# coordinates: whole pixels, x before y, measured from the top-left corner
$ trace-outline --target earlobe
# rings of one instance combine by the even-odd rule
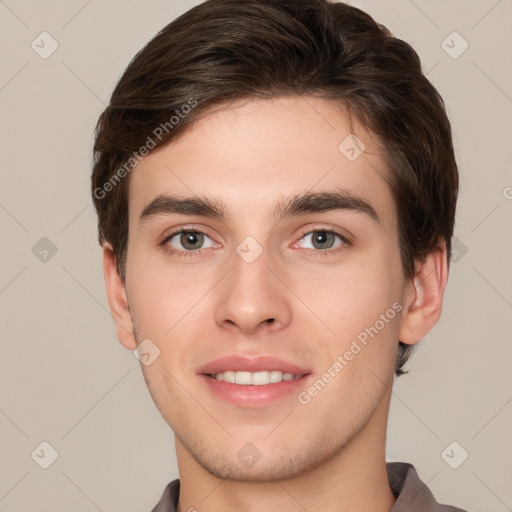
[[[443,239],[437,249],[428,254],[424,261],[417,265],[415,275],[412,280],[403,301],[404,307],[401,322],[399,338],[401,342],[410,345],[418,343],[433,328],[440,318],[444,293],[448,277],[448,270],[446,244]]]
[[[136,340],[134,334],[133,323],[127,300],[125,286],[116,268],[114,252],[111,244],[106,241],[103,245],[103,267],[106,290],[112,316],[116,326],[116,331],[118,339],[122,346],[130,350],[134,350],[137,346]]]

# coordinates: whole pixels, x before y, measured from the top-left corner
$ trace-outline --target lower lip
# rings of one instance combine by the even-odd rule
[[[206,375],[200,375],[209,390],[215,395],[223,400],[235,405],[242,407],[263,407],[277,402],[292,395],[296,395],[304,388],[306,379],[311,376],[308,374],[298,379],[263,385],[245,385],[235,384],[224,381],[220,381]]]

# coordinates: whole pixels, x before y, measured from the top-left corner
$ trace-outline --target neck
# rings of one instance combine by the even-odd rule
[[[359,512],[389,512],[396,500],[389,486],[385,458],[385,428],[380,420],[374,416],[361,432],[337,453],[314,469],[295,477],[271,482],[243,482],[218,478],[207,471],[194,460],[184,445],[176,438],[176,448],[180,477],[180,493],[178,512],[231,512],[241,510],[249,512],[267,512],[271,510],[306,510],[310,512],[338,512],[342,511]]]

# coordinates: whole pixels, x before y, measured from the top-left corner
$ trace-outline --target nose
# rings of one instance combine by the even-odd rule
[[[254,261],[249,263],[235,253],[233,267],[226,277],[219,284],[215,317],[216,323],[225,329],[237,330],[242,333],[250,335],[263,330],[278,331],[290,323],[292,313],[289,297],[291,293],[278,277],[279,271],[276,265],[271,265],[266,250]]]

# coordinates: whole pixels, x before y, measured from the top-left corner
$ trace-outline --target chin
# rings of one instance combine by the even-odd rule
[[[220,479],[225,479],[242,483],[264,483],[282,481],[304,475],[320,466],[333,456],[340,450],[340,446],[336,445],[326,444],[326,439],[318,440],[307,445],[307,448],[291,446],[282,446],[282,451],[278,452],[275,448],[259,451],[255,444],[248,442],[239,449],[234,451],[232,446],[226,447],[223,452],[221,446],[217,446],[218,452],[213,451],[211,447],[191,446],[190,440],[179,439],[199,466],[214,476]]]

